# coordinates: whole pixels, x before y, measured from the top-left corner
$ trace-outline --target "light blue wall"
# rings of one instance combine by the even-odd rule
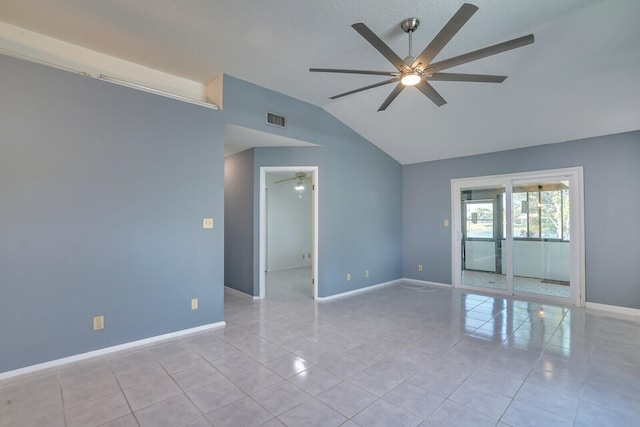
[[[0,55],[0,372],[101,348],[223,320],[223,126],[221,113]],[[105,330],[92,332],[93,315],[105,315]],[[202,217],[213,217],[218,225],[212,230],[202,230]],[[190,298],[199,298],[199,310],[190,310]]]
[[[584,183],[586,275],[586,301],[635,308],[640,308],[640,219],[640,199],[637,195],[637,188],[640,181],[640,131],[461,158],[408,165],[403,168],[404,277],[443,283],[451,283],[451,230],[443,226],[443,220],[451,217],[450,179],[458,178],[580,166],[584,166]],[[418,273],[416,266],[424,263],[424,272]]]
[[[289,148],[255,148],[254,189],[259,187],[259,167],[264,166],[280,166],[299,165],[319,167],[319,263],[318,292],[321,297],[345,292],[400,278],[402,273],[402,167],[390,157],[322,109],[255,85],[224,75],[224,107],[225,122],[316,144],[321,147]],[[254,208],[254,295],[258,294],[258,211]],[[287,129],[279,129],[265,125],[265,111],[280,113],[287,117]],[[259,205],[259,193],[254,191],[254,207]],[[346,273],[352,273],[352,281],[346,282]],[[363,274],[366,269],[371,270],[369,279]]]
[[[225,172],[225,222],[224,226],[225,234],[224,252],[225,256],[225,266],[224,281],[225,285],[232,288],[250,295],[253,295],[254,269],[253,236],[252,232],[254,225],[254,179],[253,175],[254,161],[254,150],[250,149],[227,157],[224,162]]]

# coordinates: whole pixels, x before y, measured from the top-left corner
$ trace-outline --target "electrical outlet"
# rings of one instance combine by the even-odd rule
[[[104,329],[104,316],[102,315],[98,315],[100,316],[94,316],[93,319],[93,330],[95,331]]]
[[[345,280],[350,281],[351,279],[351,274],[349,273],[347,273],[347,279]]]
[[[198,300],[199,299],[195,298],[191,300],[191,310],[197,310],[198,308]]]
[[[450,220],[446,219],[444,221],[444,227],[449,227],[449,221]]]
[[[213,218],[203,218],[203,229],[211,229],[213,228],[214,222]]]
[[[365,270],[365,278],[368,278],[369,276],[369,270],[367,270],[369,269]]]
[[[418,271],[421,272],[423,271],[423,264],[418,264]]]

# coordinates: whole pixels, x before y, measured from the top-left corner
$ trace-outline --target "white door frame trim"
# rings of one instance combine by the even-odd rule
[[[318,195],[319,191],[318,182],[318,166],[280,166],[278,167],[260,167],[259,209],[259,290],[258,299],[263,299],[266,294],[266,280],[267,228],[266,203],[266,174],[269,172],[297,172],[301,171],[311,173],[312,183],[312,264],[313,296],[314,300],[318,298]]]
[[[462,227],[460,214],[461,210],[460,190],[469,187],[492,187],[504,184],[508,190],[506,202],[510,202],[510,188],[515,181],[520,181],[562,177],[566,178],[570,181],[572,189],[570,195],[571,207],[576,205],[577,209],[571,209],[570,218],[572,231],[571,236],[571,293],[570,300],[571,304],[584,307],[586,303],[585,288],[585,257],[584,234],[584,197],[583,166],[566,168],[477,177],[451,179],[451,225],[452,287],[466,288],[461,282],[460,238]],[[510,243],[507,242],[507,263],[511,263]],[[507,204],[507,216],[510,212],[510,203]],[[507,230],[507,237],[510,242],[511,232]],[[506,294],[507,293],[498,291],[494,293]]]

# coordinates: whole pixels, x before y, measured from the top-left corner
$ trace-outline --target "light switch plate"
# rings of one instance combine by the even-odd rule
[[[214,224],[213,218],[203,218],[203,229],[212,229]]]

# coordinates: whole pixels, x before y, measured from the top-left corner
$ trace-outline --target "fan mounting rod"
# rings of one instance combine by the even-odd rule
[[[409,57],[405,58],[405,62],[410,66],[414,59],[413,52],[412,33],[419,27],[420,21],[416,18],[408,18],[403,20],[400,25],[403,31],[409,35]],[[408,62],[407,59],[412,59]]]

